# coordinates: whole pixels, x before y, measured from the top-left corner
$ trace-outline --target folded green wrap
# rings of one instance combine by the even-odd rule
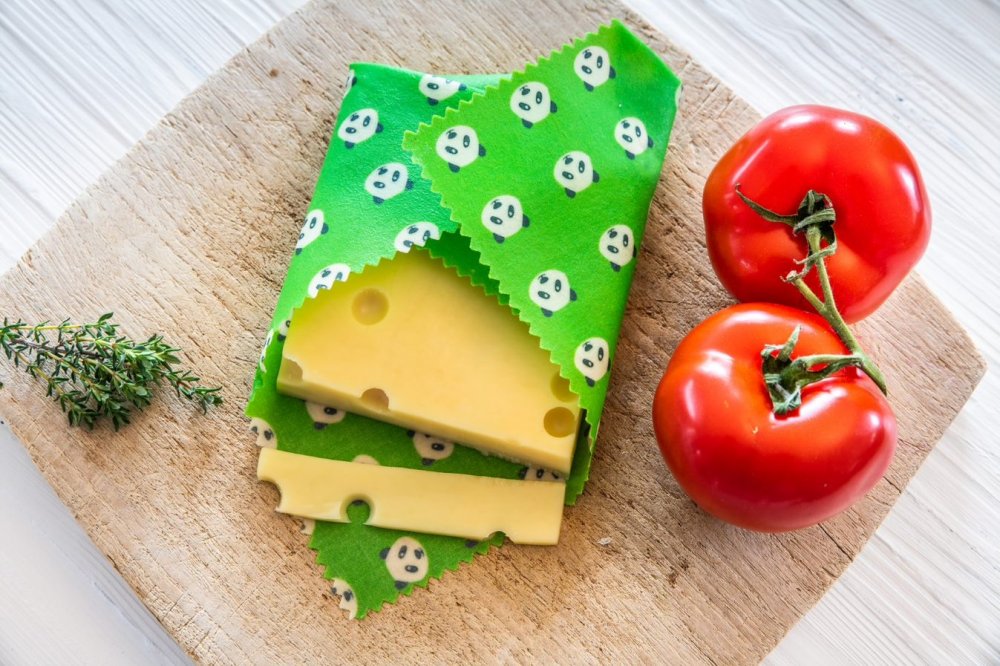
[[[510,76],[432,76],[376,65],[354,65],[338,122],[275,312],[246,412],[260,444],[318,457],[427,470],[428,466],[405,429],[280,395],[275,388],[284,337],[298,307],[317,292],[400,252],[420,246],[508,306],[527,324],[579,397],[585,416],[567,486],[566,503],[575,503],[586,482],[638,249],[669,139],[680,83],[660,59],[617,21]],[[317,522],[310,544],[350,616],[362,617],[504,541],[501,533],[484,542],[365,526],[369,508],[357,503],[349,508],[350,524]],[[456,444],[449,455],[433,462],[433,471],[518,479],[526,467]],[[566,298],[544,299],[542,279],[557,276],[566,287]],[[413,563],[405,572],[395,559]]]

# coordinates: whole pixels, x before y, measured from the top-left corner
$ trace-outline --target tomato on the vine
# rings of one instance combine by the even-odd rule
[[[896,421],[888,402],[874,382],[858,367],[844,367],[817,381],[815,370],[788,366],[786,371],[811,381],[801,389],[801,404],[787,415],[776,415],[763,372],[764,359],[781,357],[776,348],[800,328],[794,354],[802,360],[813,359],[809,366],[829,367],[837,355],[850,355],[850,351],[821,317],[779,304],[746,304],[729,307],[704,321],[682,341],[672,358],[654,397],[653,424],[664,459],[687,494],[706,511],[737,526],[764,531],[784,531],[813,525],[847,508],[874,486],[888,466],[896,445]]]
[[[839,311],[847,322],[858,321],[875,311],[890,295],[923,254],[929,240],[931,216],[925,188],[914,158],[900,139],[885,126],[866,116],[827,107],[806,105],[781,110],[758,123],[725,154],[708,177],[702,200],[709,255],[718,276],[729,292],[742,302],[774,302],[809,309],[800,293],[782,282],[782,277],[800,268],[795,262],[805,256],[805,245],[790,227],[765,220],[740,198],[736,189],[761,206],[774,211],[794,211],[808,189],[827,195],[836,211],[837,252],[827,260]],[[818,292],[817,275],[808,275],[806,283]]]

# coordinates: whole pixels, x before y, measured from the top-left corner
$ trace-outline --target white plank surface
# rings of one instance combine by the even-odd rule
[[[896,129],[917,155],[933,199],[936,228],[920,272],[972,333],[994,369],[1000,361],[1000,307],[993,291],[1000,285],[1000,232],[993,212],[1000,208],[1000,138],[994,112],[1000,105],[1000,7],[994,2],[910,3],[869,0],[856,4],[760,0],[751,3],[629,0],[637,10],[764,113],[806,100],[848,107],[878,117]],[[242,47],[301,4],[301,0],[230,0],[203,6],[193,0],[116,2],[97,0],[6,0],[0,4],[0,258],[0,271],[10,266],[76,196],[165,113]],[[988,663],[1000,659],[1000,437],[1000,376],[992,371],[858,560],[768,658],[771,663]],[[0,534],[4,535],[0,567],[0,663],[184,663],[185,657],[92,545],[34,468],[21,447],[0,426]]]

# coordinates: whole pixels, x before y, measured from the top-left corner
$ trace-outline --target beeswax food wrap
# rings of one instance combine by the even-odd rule
[[[566,488],[566,504],[575,503],[587,479],[622,319],[651,200],[666,152],[681,83],[656,55],[621,24],[616,21],[509,76],[434,76],[372,64],[353,65],[338,120],[267,336],[247,410],[258,444],[301,454],[344,461],[515,479],[525,476],[527,466],[483,454],[460,444],[449,446],[428,465],[411,432],[395,426],[279,394],[275,386],[284,341],[298,306],[321,291],[401,252],[428,252],[516,313],[536,337],[580,399],[585,415]],[[365,526],[369,507],[357,502],[348,509],[348,523],[316,522],[310,544],[348,615],[360,618],[504,541],[501,533],[481,542]],[[560,300],[557,307],[538,296],[538,276],[558,272],[574,297]],[[515,213],[497,223],[487,214],[496,203]],[[545,474],[531,469],[528,479]]]

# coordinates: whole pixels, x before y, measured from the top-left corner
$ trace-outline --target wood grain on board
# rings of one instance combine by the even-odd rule
[[[885,480],[858,506],[821,526],[781,536],[752,534],[711,520],[687,501],[659,458],[648,417],[652,391],[673,348],[694,324],[730,302],[711,271],[702,240],[699,193],[711,164],[759,116],[688,57],[615,3],[495,2],[464,10],[453,5],[390,0],[362,7],[316,2],[285,20],[186,99],[70,208],[53,230],[0,281],[0,310],[32,318],[90,318],[112,309],[134,337],[160,331],[183,349],[206,382],[225,385],[227,404],[205,418],[167,396],[122,432],[66,430],[57,407],[41,398],[38,385],[17,380],[0,392],[0,410],[75,516],[152,611],[194,658],[209,662],[312,661],[337,657],[365,660],[611,659],[643,656],[687,662],[749,663],[758,661],[821,595],[860,549],[970,393],[984,369],[968,338],[918,278],[911,278],[859,332],[889,376],[902,441]],[[579,505],[567,510],[561,543],[555,548],[505,546],[360,623],[345,620],[293,520],[275,513],[275,488],[255,482],[256,451],[242,415],[252,370],[330,134],[348,62],[368,60],[439,72],[511,71],[615,16],[623,16],[677,72],[686,85],[664,176],[654,201],[620,345],[591,482]],[[931,363],[917,373],[905,360],[918,352]]]

